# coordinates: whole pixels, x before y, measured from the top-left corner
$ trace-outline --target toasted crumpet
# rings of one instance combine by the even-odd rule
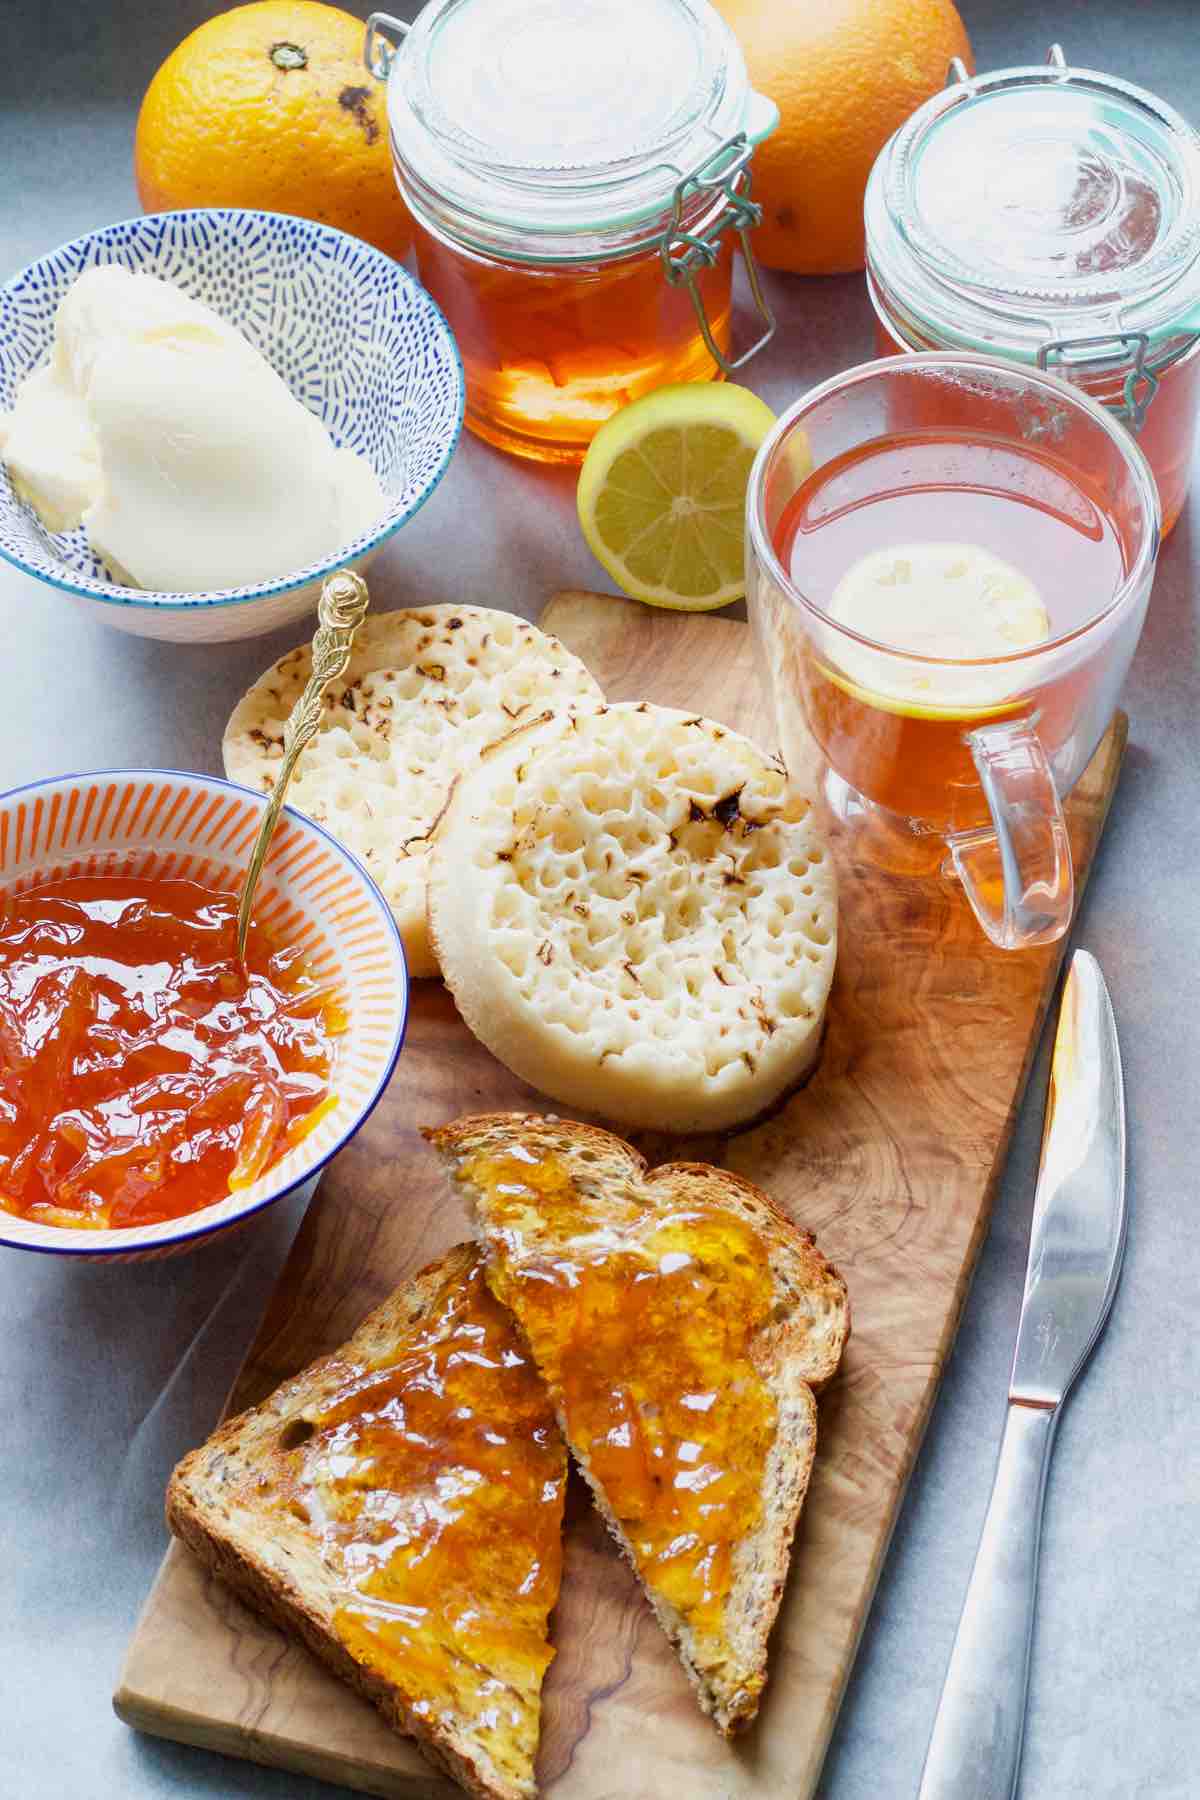
[[[758,1116],[807,1075],[816,1061],[836,953],[837,913],[834,871],[808,800],[790,788],[781,767],[740,735],[710,720],[642,702],[557,717],[511,737],[460,780],[435,834],[430,875],[430,929],[443,974],[469,1027],[500,1060],[549,1097],[630,1125],[690,1132],[731,1128]]]
[[[411,976],[434,976],[438,967],[426,931],[427,834],[442,809],[455,776],[473,767],[484,749],[548,709],[601,702],[601,690],[581,662],[554,639],[509,613],[478,607],[444,605],[388,613],[367,620],[357,636],[349,667],[326,691],[323,729],[303,753],[288,789],[288,802],[330,830],[363,862],[381,887],[399,924]],[[269,793],[281,760],[284,723],[311,672],[310,650],[302,645],[265,672],[235,709],[222,742],[228,778]]]

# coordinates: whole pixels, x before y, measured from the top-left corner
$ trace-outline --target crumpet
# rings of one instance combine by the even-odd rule
[[[430,931],[444,976],[470,1029],[515,1073],[554,1100],[636,1126],[691,1132],[732,1128],[762,1113],[808,1074],[816,1060],[836,953],[837,915],[834,871],[808,800],[790,788],[781,766],[740,735],[710,720],[644,703],[627,703],[554,718],[512,735],[460,779],[434,835],[429,887]]]
[[[445,605],[380,614],[360,628],[348,668],[326,691],[323,727],[302,754],[288,790],[288,803],[324,826],[361,860],[383,890],[400,929],[411,976],[432,976],[438,971],[426,930],[427,838],[457,775],[473,767],[484,749],[549,709],[602,702],[602,691],[581,662],[553,638],[509,613],[479,607]],[[271,791],[282,756],[284,722],[311,673],[310,649],[302,645],[266,671],[236,708],[222,742],[227,777],[260,791]]]

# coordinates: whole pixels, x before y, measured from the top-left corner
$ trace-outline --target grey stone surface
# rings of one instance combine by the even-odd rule
[[[1200,1163],[1200,965],[1196,953],[1200,743],[1196,589],[1200,547],[1194,503],[1164,553],[1145,636],[1127,689],[1133,745],[1078,932],[1109,975],[1124,1047],[1130,1103],[1133,1218],[1127,1268],[1109,1332],[1064,1421],[1051,1476],[1022,1800],[1183,1800],[1200,1792],[1200,1663],[1197,1658],[1200,1531],[1196,1321],[1200,1242],[1191,1213]],[[300,1215],[293,1205],[229,1244],[149,1267],[82,1268],[9,1252],[0,1261],[0,1796],[30,1800],[333,1795],[321,1784],[134,1736],[113,1720],[107,1702],[125,1643],[163,1547],[159,1500],[170,1463],[211,1426]],[[1043,1056],[1017,1134],[982,1262],[877,1597],[825,1771],[822,1800],[884,1800],[913,1794],[990,1486],[1024,1263],[1045,1071]],[[136,212],[129,158],[136,101],[161,57],[211,6],[122,0],[80,9],[3,0],[0,17],[0,275],[83,230]],[[77,768],[136,763],[218,769],[219,733],[234,699],[284,642],[183,650],[122,637],[5,566],[1,568],[0,786]],[[435,500],[393,544],[374,579],[383,604],[470,597],[533,614],[555,586],[604,584],[575,530],[570,478],[521,467],[466,439]],[[1074,62],[1124,73],[1200,116],[1200,57],[1193,0],[965,0],[981,66],[1036,60],[1060,37]],[[782,326],[750,379],[778,407],[833,370],[871,354],[869,315],[861,280],[771,280]]]

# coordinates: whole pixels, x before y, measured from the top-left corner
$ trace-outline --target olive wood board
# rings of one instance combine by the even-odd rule
[[[733,1744],[723,1741],[695,1706],[687,1680],[603,1527],[577,1492],[571,1499],[563,1591],[552,1627],[558,1653],[546,1681],[539,1775],[542,1792],[566,1800],[651,1800],[674,1791],[693,1800],[803,1800],[812,1794],[907,1481],[975,1265],[999,1172],[1061,960],[1062,945],[1007,955],[985,942],[958,891],[936,877],[887,876],[840,856],[840,954],[822,1060],[811,1082],[770,1119],[739,1135],[699,1140],[637,1139],[652,1161],[704,1157],[755,1179],[807,1229],[847,1277],[855,1327],[840,1375],[821,1401],[816,1465],[772,1646],[770,1679],[757,1725]],[[449,1197],[416,1126],[490,1108],[550,1108],[471,1038],[441,985],[415,983],[406,1044],[388,1095],[323,1177],[229,1403],[238,1411],[344,1339],[389,1290],[468,1231],[457,1201]],[[130,1646],[114,1701],[121,1719],[147,1732],[289,1768],[380,1796],[452,1796],[457,1790],[300,1647],[258,1620],[176,1544],[169,1549]],[[606,595],[556,595],[541,621],[587,662],[612,699],[645,698],[705,713],[754,735],[765,728],[749,628],[733,620],[653,611]],[[1119,773],[1128,727],[1118,715],[1068,805],[1079,886],[1086,880]]]

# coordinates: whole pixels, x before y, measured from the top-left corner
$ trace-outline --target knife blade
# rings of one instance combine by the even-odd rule
[[[996,1477],[926,1759],[918,1800],[1012,1800],[1019,1774],[1035,1602],[1040,1532],[1047,1468],[1062,1403],[1093,1350],[1109,1315],[1120,1275],[1127,1224],[1124,1090],[1118,1041],[1110,998],[1098,962],[1084,950],[1075,952],[1064,985],[1053,1055],[1025,1285]]]
[[[1025,1286],[1009,1398],[1043,1406],[1062,1402],[1104,1327],[1119,1279],[1126,1232],[1125,1113],[1121,1060],[1111,1002],[1099,965],[1091,955],[1080,950],[1073,959],[1064,988],[1053,1055]]]

